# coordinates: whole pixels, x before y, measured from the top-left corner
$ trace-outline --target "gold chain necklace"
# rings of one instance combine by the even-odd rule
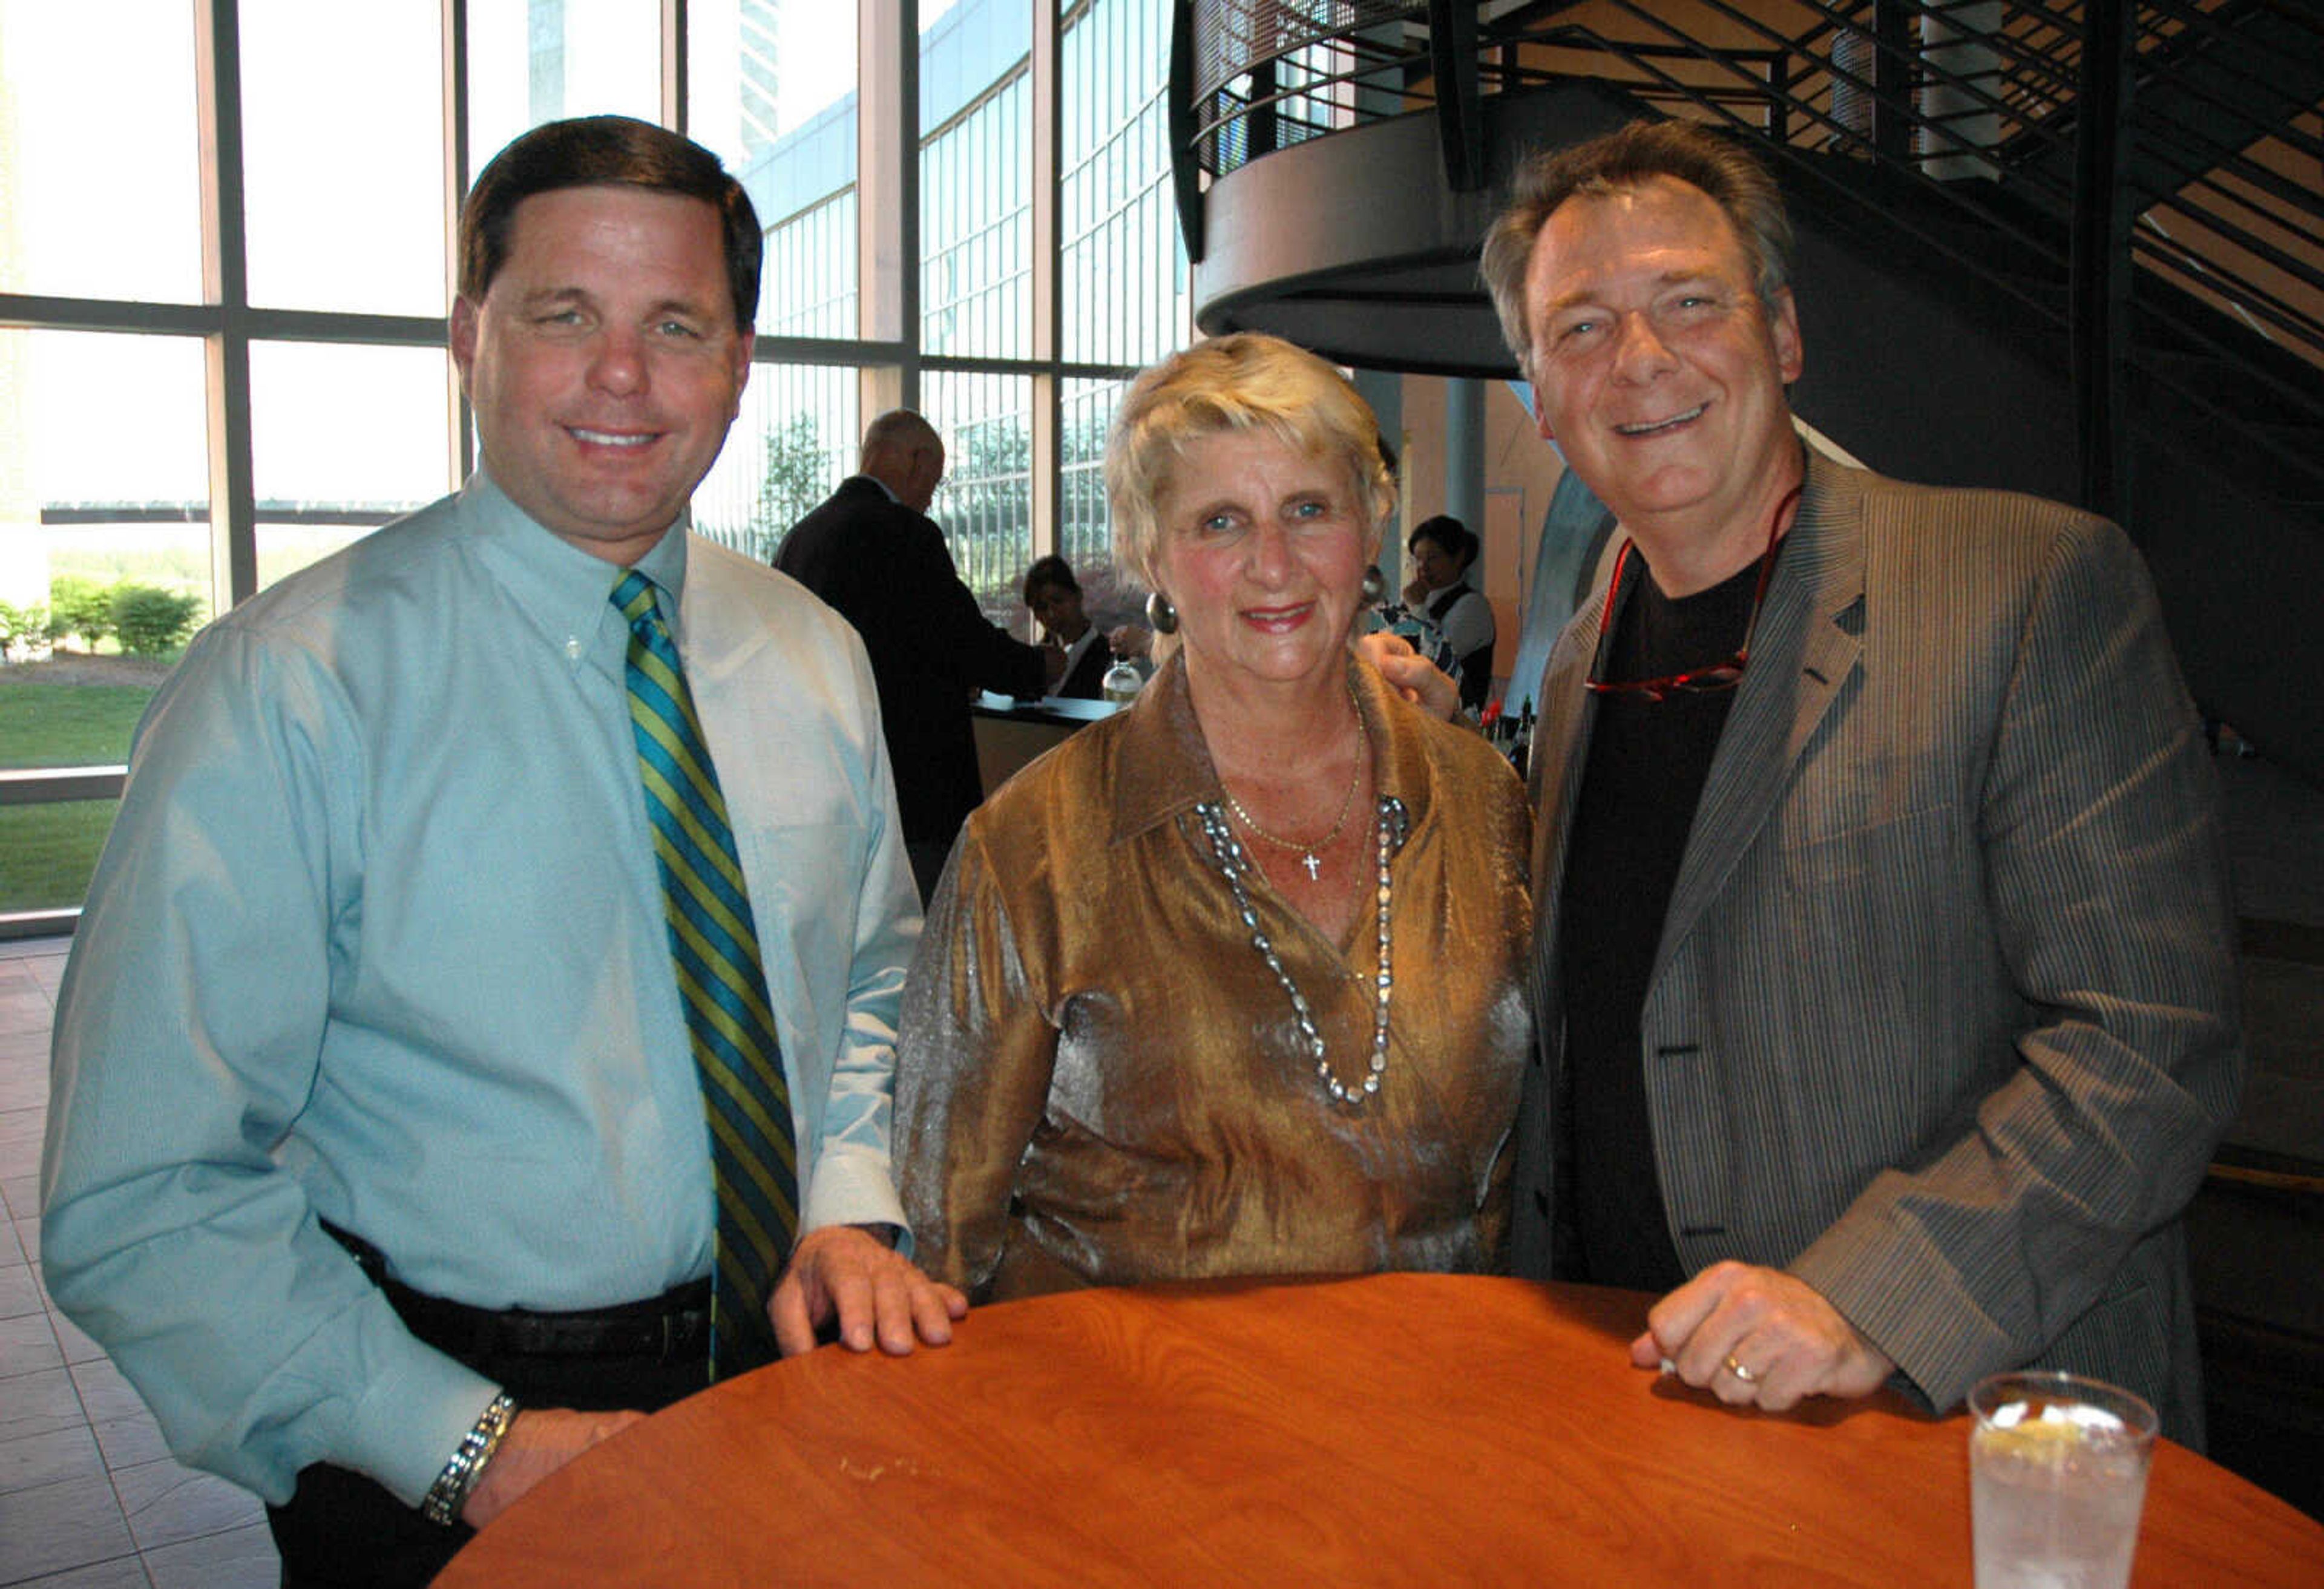
[[[1337,814],[1328,831],[1314,842],[1301,843],[1277,837],[1261,826],[1222,780],[1221,786],[1230,811],[1254,836],[1277,848],[1297,854],[1312,883],[1318,879],[1321,863],[1317,852],[1330,848],[1342,831],[1351,812],[1369,756],[1369,733],[1361,712],[1351,693],[1351,705],[1354,710],[1359,739],[1350,782]]]

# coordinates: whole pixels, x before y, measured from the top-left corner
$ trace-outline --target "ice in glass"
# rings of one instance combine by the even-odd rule
[[[1976,1589],[2123,1589],[2127,1583],[2157,1423],[2153,1410],[2139,1397],[2098,1382],[2062,1373],[2023,1373],[1992,1376],[1978,1384],[1970,1398],[1970,1456]]]

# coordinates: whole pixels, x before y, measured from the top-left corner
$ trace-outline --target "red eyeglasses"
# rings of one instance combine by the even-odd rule
[[[1626,566],[1636,543],[1628,538],[1618,552],[1600,618],[1600,636],[1591,672],[1584,681],[1586,690],[1597,695],[1637,694],[1658,704],[1681,693],[1702,693],[1733,688],[1740,683],[1748,663],[1750,646],[1764,603],[1784,514],[1800,497],[1803,486],[1796,483],[1779,502],[1770,522],[1744,637],[1737,650],[1725,661],[1660,677],[1634,681],[1607,681],[1600,676],[1612,635],[1613,619]]]

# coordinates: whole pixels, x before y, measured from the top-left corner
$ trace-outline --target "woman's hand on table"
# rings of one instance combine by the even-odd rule
[[[875,1343],[889,1355],[908,1355],[918,1342],[937,1346],[950,1341],[953,1323],[965,1315],[969,1305],[963,1291],[931,1280],[914,1263],[862,1226],[829,1226],[801,1235],[785,1273],[770,1300],[769,1311],[783,1356],[814,1350],[817,1328],[836,1318],[839,1341],[851,1351],[869,1351]]]
[[[644,1419],[644,1414],[635,1410],[585,1411],[553,1409],[525,1409],[516,1414],[462,1508],[459,1519],[473,1527],[482,1529],[534,1486],[598,1443]]]
[[[1814,1394],[1849,1398],[1868,1395],[1884,1384],[1896,1364],[1811,1286],[1783,1271],[1730,1262],[1717,1263],[1658,1300],[1648,1313],[1648,1329],[1630,1345],[1633,1364],[1646,1369],[1665,1364],[1689,1385],[1711,1390],[1724,1401],[1781,1411]]]

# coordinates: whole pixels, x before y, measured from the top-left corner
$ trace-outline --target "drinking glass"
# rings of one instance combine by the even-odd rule
[[[1969,1438],[1976,1589],[2126,1589],[2134,1551],[2144,1493],[2158,1426],[2153,1409],[2138,1396],[2101,1382],[2061,1373],[2023,1372],[1993,1375],[1978,1383],[1968,1402],[1973,1419]]]

